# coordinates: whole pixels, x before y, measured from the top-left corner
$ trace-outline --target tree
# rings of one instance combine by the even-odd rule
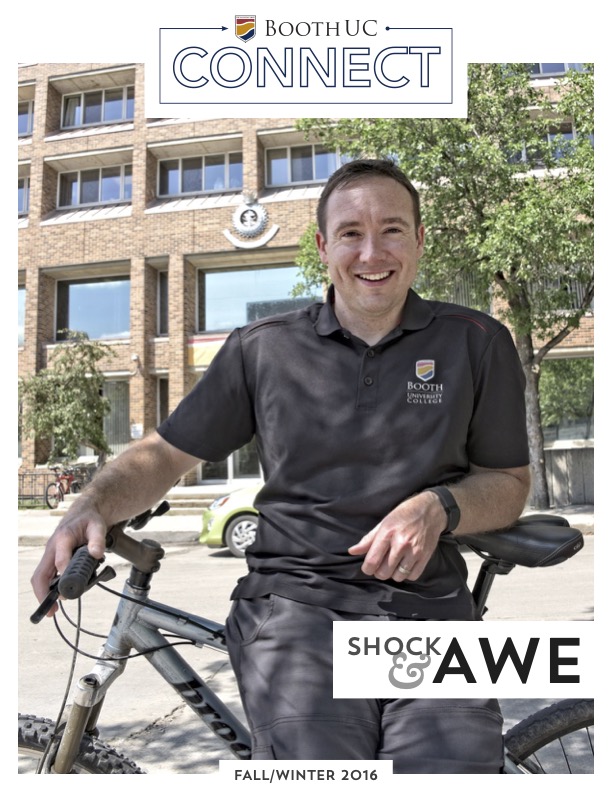
[[[98,465],[102,466],[110,449],[103,432],[103,418],[110,410],[110,404],[102,393],[105,378],[97,366],[102,360],[114,354],[110,348],[98,342],[89,340],[86,334],[66,330],[65,335],[66,340],[56,350],[50,366],[19,382],[19,398],[22,409],[21,424],[24,434],[48,441],[52,450],[49,459],[62,457],[75,458],[80,445],[92,447],[98,455]]]
[[[467,283],[473,305],[495,305],[495,312],[512,327],[527,383],[526,394],[528,430],[533,482],[531,503],[537,508],[549,507],[538,391],[541,360],[576,327],[593,302],[593,66],[586,63],[584,72],[571,72],[557,84],[554,95],[538,91],[530,77],[528,64],[472,64],[469,68],[468,118],[462,119],[304,119],[297,124],[309,137],[350,156],[392,156],[420,188],[427,245],[417,289],[425,296],[455,301],[458,288]],[[561,121],[573,121],[575,136],[570,140]]]

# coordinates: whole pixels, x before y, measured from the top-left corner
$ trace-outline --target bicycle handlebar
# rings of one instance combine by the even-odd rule
[[[75,550],[71,560],[61,576],[57,576],[51,581],[48,594],[31,617],[30,621],[35,624],[39,623],[50,610],[60,595],[67,599],[77,599],[98,581],[108,580],[116,575],[112,567],[106,567],[97,578],[95,572],[104,559],[93,558],[87,551],[87,545],[82,545]],[[138,542],[123,533],[125,526],[137,530],[145,526],[151,518],[165,513],[169,508],[167,501],[163,501],[154,511],[150,509],[128,521],[122,522],[112,526],[107,535],[107,549],[117,553],[145,571],[159,569],[159,560],[163,555],[163,551],[156,543]]]
[[[59,579],[58,584],[58,590],[60,595],[67,599],[76,599],[82,595],[87,589],[90,582],[98,566],[104,559],[93,558],[88,552],[87,546],[83,545],[76,550],[66,569]]]

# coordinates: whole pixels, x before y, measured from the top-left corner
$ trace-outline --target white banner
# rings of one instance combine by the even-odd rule
[[[146,64],[148,74],[159,76],[147,82],[146,111],[149,117],[186,116],[200,118],[290,114],[321,117],[361,117],[366,113],[375,117],[419,116],[464,117],[467,110],[467,64],[455,62],[452,27],[415,27],[408,17],[383,10],[379,17],[374,10],[365,16],[335,15],[331,5],[325,18],[307,21],[302,11],[287,8],[280,17],[273,13],[237,15],[220,11],[206,14],[205,27],[160,27],[158,50]]]
[[[594,697],[596,652],[594,622],[459,622],[413,621],[369,622],[358,621],[334,623],[334,698],[462,698],[466,697],[537,698]]]

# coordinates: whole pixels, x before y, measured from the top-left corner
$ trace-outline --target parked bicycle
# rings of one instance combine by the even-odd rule
[[[98,774],[142,774],[145,770],[101,740],[97,732],[103,703],[114,681],[122,674],[131,655],[144,655],[163,678],[237,760],[248,760],[251,756],[251,742],[248,730],[184,659],[174,644],[179,642],[226,651],[224,625],[149,599],[153,575],[158,571],[165,551],[156,541],[146,539],[141,542],[124,532],[126,526],[139,530],[152,518],[168,510],[166,501],[155,510],[113,527],[107,536],[107,548],[132,564],[108,635],[92,670],[77,681],[67,717],[61,710],[56,721],[31,715],[18,715],[19,773]],[[505,774],[593,773],[594,707],[592,699],[563,700],[530,715],[505,734]],[[540,567],[561,563],[579,551],[584,544],[581,532],[570,527],[563,518],[536,516],[520,519],[510,530],[483,535],[451,538],[483,559],[472,591],[479,619],[485,614],[487,599],[496,576],[508,574],[515,566]],[[53,581],[48,595],[30,619],[38,624],[60,596],[74,600],[96,585],[101,586],[116,575],[110,565],[97,572],[100,561],[90,558],[85,547],[80,547],[64,574]],[[66,612],[60,601],[60,612]]]
[[[51,466],[50,468],[55,474],[55,480],[47,485],[45,493],[45,499],[47,506],[51,509],[56,509],[69,493],[77,494],[91,478],[90,468],[83,466]]]

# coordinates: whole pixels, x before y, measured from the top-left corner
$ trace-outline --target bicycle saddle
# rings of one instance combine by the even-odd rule
[[[584,546],[584,539],[580,530],[571,527],[565,518],[554,515],[533,514],[520,519],[507,529],[491,533],[455,535],[451,538],[459,545],[468,547],[480,555],[484,554],[495,559],[530,568],[551,566],[563,562],[577,553]]]

